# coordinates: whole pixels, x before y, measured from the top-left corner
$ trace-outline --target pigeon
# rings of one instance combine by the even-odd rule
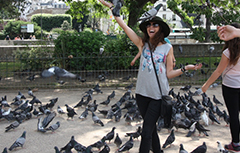
[[[202,126],[198,121],[196,124],[196,128],[199,132],[199,137],[201,133],[204,133],[204,135],[209,136],[207,133],[207,131],[211,131],[209,130],[204,128],[203,124]]]
[[[61,153],[58,147],[56,146],[53,148],[55,149],[55,153]]]
[[[41,106],[42,102],[37,98],[35,97],[37,96],[33,96],[33,98],[29,103],[33,105],[35,104],[33,103],[40,104]]]
[[[210,88],[215,88],[220,84],[218,83],[214,83],[210,85]]]
[[[108,113],[108,110],[98,110],[100,114],[101,112],[102,116],[103,114],[105,118],[106,117]]]
[[[184,149],[183,144],[180,144],[179,153],[189,153]]]
[[[131,84],[125,87],[125,89],[130,90],[133,88],[134,84],[132,82]]]
[[[7,147],[5,147],[2,153],[9,153],[7,151]]]
[[[110,148],[105,142],[104,147],[99,153],[109,153],[110,152]]]
[[[196,129],[196,124],[197,122],[196,121],[192,123],[189,129],[189,131],[187,135],[186,136],[186,137],[190,137],[191,135],[195,133]]]
[[[73,120],[74,115],[76,115],[78,114],[74,111],[75,110],[66,104],[65,105],[67,109],[67,114],[68,118],[72,118]]]
[[[116,135],[114,142],[119,149],[120,145],[121,147],[122,141],[119,136],[117,132]]]
[[[129,76],[123,77],[123,80],[127,80],[127,81],[132,77],[131,74]]]
[[[228,116],[225,110],[223,110],[224,115],[223,116],[225,123],[226,121],[226,127],[230,122],[229,114]]]
[[[103,105],[107,105],[106,106],[110,103],[110,97],[108,96],[107,100],[104,101],[99,104]]]
[[[183,53],[183,49],[181,45],[179,45],[178,49],[181,54]]]
[[[30,87],[28,90],[28,95],[32,97],[34,97],[33,92]]]
[[[117,128],[115,127],[114,126],[110,132],[106,134],[105,139],[106,140],[110,141],[109,142],[110,144],[110,142],[114,137],[114,133],[115,135],[114,130]]]
[[[80,101],[74,106],[74,108],[81,107],[82,106],[84,101],[84,97],[82,97]]]
[[[111,99],[115,97],[115,91],[111,91],[113,92],[107,97],[110,99]]]
[[[60,114],[65,114],[65,113],[61,107],[59,105],[57,108],[57,112]]]
[[[102,126],[104,126],[103,122],[100,120],[98,116],[97,117],[93,111],[92,114],[92,119],[94,123],[99,124]]]
[[[10,125],[5,128],[5,132],[8,132],[9,130],[17,128],[20,124],[18,121],[14,121],[14,122],[10,124]]]
[[[86,119],[88,115],[88,108],[85,108],[85,110],[79,117],[79,119]]]
[[[92,150],[92,146],[91,145],[87,147],[82,153],[92,153],[91,148]]]
[[[213,95],[213,101],[216,105],[219,104],[223,106],[223,103],[222,103],[217,99],[215,95]]]
[[[130,136],[130,139],[124,144],[119,148],[117,152],[120,152],[129,151],[133,146],[134,145],[132,136]]]
[[[120,14],[120,10],[123,5],[123,0],[109,0],[112,4],[113,2],[114,8],[112,11],[112,12],[114,16],[118,16],[119,18]]]
[[[180,88],[180,90],[187,91],[191,88],[191,85],[187,85],[185,86]]]
[[[97,110],[98,104],[96,104],[96,100],[94,100],[93,103],[88,104],[87,107],[89,111],[94,112]]]
[[[162,148],[166,148],[169,144],[171,147],[171,145],[175,140],[175,138],[174,129],[172,129],[170,134],[165,141],[162,147]]]
[[[104,136],[102,139],[90,145],[92,146],[91,147],[99,148],[97,149],[100,150],[102,146],[103,147],[105,145],[105,141],[106,137]]]
[[[43,70],[41,74],[42,77],[45,78],[50,77],[54,75],[58,77],[64,77],[71,78],[75,78],[78,76],[74,74],[67,71],[67,70],[59,68],[60,67],[54,66],[52,67],[47,70]]]
[[[214,46],[211,46],[209,49],[210,54],[211,53],[215,50]]]
[[[26,131],[24,131],[20,137],[13,143],[9,149],[9,151],[11,151],[16,148],[19,147],[23,147],[24,144],[26,140]]]
[[[38,123],[37,128],[38,126],[38,131],[43,132],[43,133],[46,132],[46,128],[53,119],[55,118],[56,114],[57,113],[53,112],[49,114],[43,119],[42,118],[44,117],[42,117],[38,119]]]
[[[52,125],[45,129],[46,131],[50,131],[51,130],[53,132],[59,128],[60,126],[60,122],[58,120],[56,123]]]
[[[206,113],[206,110],[204,110],[203,115],[202,113],[201,118],[205,125],[208,126],[209,124],[209,119]]]
[[[218,152],[223,153],[227,153],[228,152],[222,145],[220,141],[217,141],[217,148]]]
[[[209,115],[208,115],[212,122],[212,124],[215,122],[219,124],[221,123],[217,120],[217,119],[215,115],[213,113],[211,109],[209,109]]]
[[[159,3],[161,4],[159,4],[155,7],[148,11],[143,14],[137,21],[141,21],[144,22],[148,20],[152,20],[157,14],[157,13],[159,10],[163,5],[164,4]]]
[[[138,126],[137,131],[136,132],[132,132],[126,133],[126,136],[132,136],[134,138],[138,138],[141,134],[141,130],[142,130],[141,126]]]
[[[27,80],[31,81],[35,80],[35,74],[29,76],[28,75]]]
[[[191,153],[206,153],[207,149],[206,143],[204,141],[203,144],[194,149]]]
[[[71,149],[75,146],[73,146],[74,140],[74,136],[72,136],[70,140],[65,146],[60,149],[60,151],[61,153],[64,149],[65,153],[72,153]]]

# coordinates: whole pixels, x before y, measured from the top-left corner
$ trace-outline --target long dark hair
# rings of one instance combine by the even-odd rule
[[[159,26],[159,30],[154,36],[152,40],[153,41],[150,41],[149,36],[146,29],[146,33],[145,31],[144,34],[142,38],[143,45],[147,42],[149,46],[149,49],[152,51],[154,51],[158,45],[160,41],[161,42],[164,44],[167,42],[164,40],[164,32],[163,34],[161,26]]]
[[[233,39],[232,39],[228,41],[226,41],[224,46],[223,49],[224,50],[228,48],[230,52],[230,65],[236,65],[240,56],[240,38],[238,37]],[[230,25],[234,26],[236,28],[240,28],[240,24],[239,23],[235,23],[235,22]]]

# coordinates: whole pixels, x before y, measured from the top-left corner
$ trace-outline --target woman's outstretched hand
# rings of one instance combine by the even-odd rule
[[[193,64],[187,65],[185,66],[186,70],[196,70],[201,69],[202,65],[202,63],[198,63],[200,64],[192,65]]]
[[[99,0],[99,2],[100,2],[104,5],[110,8],[111,6],[112,8],[113,4],[105,1],[106,0]]]

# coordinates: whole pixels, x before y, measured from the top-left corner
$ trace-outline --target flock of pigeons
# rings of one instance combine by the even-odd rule
[[[127,125],[132,123],[130,122],[141,122],[142,118],[138,110],[135,97],[133,96],[132,91],[133,84],[126,87],[126,91],[120,99],[114,104],[110,103],[115,96],[115,91],[108,95],[105,101],[98,103],[93,98],[93,93],[101,94],[102,92],[98,84],[94,87],[85,92],[80,101],[76,105],[72,107],[65,103],[66,113],[59,105],[56,106],[58,98],[50,99],[48,103],[43,104],[33,93],[31,89],[28,90],[28,95],[32,97],[32,100],[27,100],[25,96],[20,92],[18,92],[17,96],[9,103],[6,95],[2,97],[1,101],[0,116],[0,121],[6,120],[12,123],[5,128],[5,132],[9,132],[14,129],[20,126],[22,122],[29,120],[34,116],[38,119],[37,127],[37,131],[43,133],[50,132],[54,133],[60,126],[60,121],[50,125],[51,121],[58,115],[67,115],[68,119],[73,120],[74,116],[78,115],[75,108],[85,108],[78,118],[84,120],[87,118],[89,113],[91,113],[93,123],[103,127],[105,125],[101,120],[102,117],[117,122],[124,119]],[[191,92],[191,85],[187,85],[179,89],[185,91],[183,96],[179,91],[176,95],[173,88],[168,92],[173,98],[171,126],[167,128],[171,131],[162,146],[163,149],[167,149],[175,141],[174,126],[177,131],[180,127],[188,131],[185,137],[191,137],[197,130],[200,134],[202,133],[207,137],[209,130],[204,127],[210,125],[210,121],[213,123],[220,124],[219,119],[223,118],[227,125],[229,122],[229,118],[225,110],[221,111],[217,105],[223,105],[214,95],[212,99],[205,94],[198,90]],[[98,141],[87,146],[85,146],[76,141],[73,135],[67,144],[59,149],[56,145],[54,148],[56,153],[62,152],[69,153],[74,149],[78,152],[87,153],[92,152],[93,148],[97,148],[100,153],[106,153],[110,152],[110,148],[106,141],[114,141],[118,149],[117,152],[122,152],[131,150],[134,144],[134,139],[140,137],[142,129],[140,125],[135,132],[126,133],[126,136],[129,136],[129,140],[123,144],[121,139],[115,131],[116,127],[112,127],[112,130],[104,136]],[[24,131],[20,137],[8,148],[4,148],[3,152],[5,153],[9,150],[10,151],[16,148],[23,147],[26,137],[26,131]],[[193,150],[192,153],[203,153],[207,152],[207,147],[205,142]],[[158,131],[166,127],[164,123],[164,119],[160,117],[157,123],[157,127]],[[98,105],[110,106],[110,109],[102,110],[98,109]],[[222,147],[220,142],[218,142],[218,148],[219,152],[228,152]],[[181,143],[179,150],[180,153],[187,153],[182,144]],[[202,101],[194,100],[194,96],[199,96],[202,95]]]

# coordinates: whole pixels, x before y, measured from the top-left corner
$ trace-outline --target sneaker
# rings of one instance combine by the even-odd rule
[[[232,152],[236,153],[240,153],[240,146],[234,146],[234,144],[232,143],[229,144],[224,146],[225,149]]]

